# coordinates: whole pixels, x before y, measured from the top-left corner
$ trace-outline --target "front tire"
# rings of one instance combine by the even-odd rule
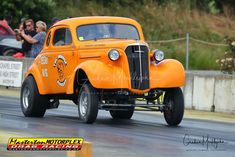
[[[98,94],[96,90],[94,89],[90,83],[84,83],[80,90],[77,103],[78,103],[78,110],[79,118],[84,122],[90,124],[88,123],[92,123],[96,120],[98,112],[98,102],[99,104]]]
[[[168,90],[167,90],[164,97],[164,103],[167,106],[164,111],[164,117],[169,126],[177,126],[182,120],[184,113],[184,99],[182,91],[180,88],[173,88]]]
[[[25,117],[43,117],[45,113],[49,101],[46,97],[39,94],[38,88],[33,76],[28,76],[24,81],[21,88],[21,109]]]
[[[120,109],[124,109],[122,110],[111,110],[109,111],[111,116],[112,116],[113,119],[131,119],[132,115],[133,117],[134,110],[134,106],[130,106],[126,107],[118,108]],[[135,104],[135,101],[119,101],[116,103],[121,104],[121,103],[128,104]]]

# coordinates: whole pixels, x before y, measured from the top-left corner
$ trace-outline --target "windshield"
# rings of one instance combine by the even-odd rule
[[[77,30],[77,34],[78,38],[80,41],[89,40],[93,40],[110,38],[125,39],[130,39],[139,40],[139,35],[137,30],[134,26],[125,24],[90,24],[88,25],[83,25],[78,27]]]

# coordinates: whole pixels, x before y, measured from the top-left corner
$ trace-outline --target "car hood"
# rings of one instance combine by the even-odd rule
[[[95,40],[91,41],[81,42],[83,44],[80,44],[79,49],[97,49],[101,48],[104,49],[111,48],[122,49],[124,50],[128,45],[137,44],[143,44],[149,46],[143,41],[136,40],[124,39],[101,39],[94,41]]]

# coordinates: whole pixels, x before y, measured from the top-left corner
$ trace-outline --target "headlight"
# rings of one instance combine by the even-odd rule
[[[120,57],[120,55],[118,51],[114,49],[113,49],[109,51],[108,55],[110,59],[110,60],[115,61],[119,59]]]
[[[162,61],[164,58],[164,52],[160,50],[155,50],[154,53],[154,59],[157,61]]]

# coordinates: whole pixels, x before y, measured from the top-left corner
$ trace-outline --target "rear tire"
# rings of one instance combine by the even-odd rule
[[[96,120],[98,113],[98,102],[99,104],[98,94],[96,90],[94,89],[90,83],[84,83],[80,90],[77,103],[78,103],[78,110],[79,118],[84,122],[90,124],[88,123],[92,123]]]
[[[40,95],[38,89],[37,85],[33,77],[34,76],[28,76],[24,81],[21,88],[21,107],[22,111],[26,118],[27,117],[43,117],[45,113],[47,106],[49,103],[49,99],[45,96]]]
[[[131,119],[132,115],[133,117],[134,110],[134,106],[130,106],[132,107],[123,107],[118,109],[126,109],[124,110],[111,110],[109,111],[111,116],[112,116],[113,119]],[[135,101],[119,101],[116,103],[121,104],[121,103],[128,104],[135,104]]]
[[[164,117],[169,126],[177,126],[182,120],[184,113],[184,99],[183,94],[180,88],[174,88],[167,90],[165,94],[164,100],[164,104],[168,105],[164,111]]]

